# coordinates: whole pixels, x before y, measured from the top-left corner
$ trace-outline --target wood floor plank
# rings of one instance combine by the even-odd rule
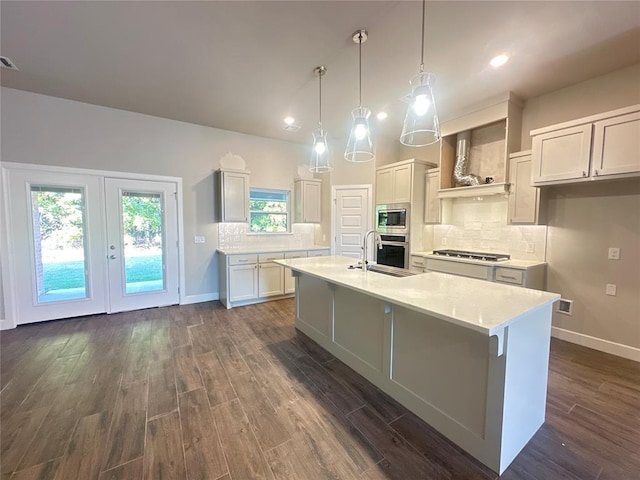
[[[297,396],[291,389],[285,379],[281,376],[279,372],[259,350],[257,353],[252,353],[245,356],[245,361],[256,379],[274,407],[278,407],[283,406],[296,400]]]
[[[31,443],[49,411],[49,406],[38,409],[17,414],[2,422],[2,427],[0,433],[0,445],[1,473],[4,474],[12,472],[16,470],[22,457]]]
[[[213,407],[217,405],[237,398],[237,396],[217,355],[215,352],[211,351],[203,354],[196,355],[196,362],[199,368],[201,375],[208,397],[210,405]]]
[[[406,408],[376,387],[352,369],[338,359],[335,359],[323,364],[323,367],[330,372],[336,377],[347,383],[348,387],[358,396],[371,408],[388,423],[408,412]]]
[[[406,440],[413,445],[426,457],[432,462],[441,465],[446,465],[453,478],[496,479],[496,473],[460,449],[412,413],[408,413],[390,423],[390,426]]]
[[[170,358],[166,360],[154,362],[150,365],[149,376],[148,415],[149,419],[177,410],[178,406],[177,399],[177,389],[173,362]]]
[[[183,320],[171,319],[169,326],[169,338],[172,348],[176,348],[192,344],[191,343],[191,340],[189,335],[187,321]]]
[[[290,435],[283,420],[268,399],[262,390],[259,383],[252,374],[248,373],[243,375],[238,375],[231,378],[232,383],[240,401],[248,417],[257,439],[263,450],[268,450],[288,440]]]
[[[219,335],[215,340],[215,345],[214,350],[218,356],[228,376],[231,377],[238,375],[242,375],[249,372],[249,368],[231,340],[227,335]]]
[[[62,456],[66,449],[67,444],[74,430],[78,420],[78,413],[73,409],[69,409],[63,412],[57,412],[55,408],[50,408],[48,413],[35,435],[19,465],[19,470],[25,469],[36,465],[44,463]]]
[[[19,407],[19,411],[28,411],[43,407],[49,407],[53,398],[56,398],[65,387],[65,382],[68,375],[54,376],[50,377],[44,374]]]
[[[173,357],[175,373],[175,378],[177,386],[178,392],[182,393],[200,388],[203,386],[201,376],[193,354],[193,350],[191,345],[175,348],[173,351]]]
[[[213,419],[205,390],[200,388],[179,395],[179,404],[182,434],[187,473],[187,478],[191,480],[205,478],[217,478],[225,474],[228,470],[218,435],[217,429]]]
[[[150,342],[150,362],[158,362],[172,358],[172,347],[170,339],[169,326],[168,322],[164,323],[152,332]]]
[[[195,354],[201,354],[217,350],[216,349],[216,341],[223,331],[214,327],[212,325],[204,323],[200,325],[189,327],[189,334],[193,348]]]
[[[99,477],[99,480],[142,480],[144,463],[142,457],[141,457],[109,470],[102,472]]]
[[[313,449],[308,446],[303,439],[295,438],[266,452],[267,459],[271,470],[277,480],[321,479],[337,479],[336,474],[331,470],[331,466],[323,463],[318,463],[313,456]]]
[[[368,407],[365,406],[347,415],[349,419],[375,446],[389,463],[389,467],[385,474],[393,478],[432,478],[447,479],[452,478],[448,471],[439,464],[431,462],[415,450],[396,432],[390,427]]]
[[[50,480],[55,479],[61,459],[57,458],[48,462],[15,472],[11,478],[11,480]]]
[[[149,480],[182,480],[186,478],[186,470],[180,430],[180,418],[178,412],[174,412],[149,421],[147,427],[146,443],[144,459],[144,479]]]
[[[219,430],[220,436],[223,440],[222,444],[231,477],[241,479],[272,479],[273,477],[265,458],[251,429],[249,421],[241,407],[239,400],[233,400],[217,406],[212,410],[215,422]]]
[[[98,478],[101,468],[102,455],[108,434],[109,424],[109,415],[106,411],[81,418],[68,444],[66,452],[61,461],[58,474],[61,479],[72,478],[89,480]]]
[[[364,405],[364,401],[356,396],[346,385],[346,383],[335,377],[314,360],[309,357],[300,357],[295,363],[322,391],[340,410],[343,413],[348,413]]]
[[[144,455],[144,447],[147,405],[148,384],[146,380],[123,386],[119,389],[109,433],[109,437],[101,470],[106,470]]]

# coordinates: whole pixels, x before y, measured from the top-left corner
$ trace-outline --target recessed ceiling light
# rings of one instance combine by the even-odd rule
[[[376,116],[378,120],[383,120],[387,118],[388,116],[389,115],[385,112],[381,111]]]
[[[295,120],[296,119],[290,116],[287,116],[283,119],[285,124],[290,125],[294,124]]]
[[[502,66],[509,61],[510,57],[508,54],[499,54],[491,59],[490,61],[490,65],[494,68],[498,68]]]

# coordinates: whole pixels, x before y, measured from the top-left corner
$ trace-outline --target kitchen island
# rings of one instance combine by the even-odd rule
[[[433,272],[397,278],[374,272],[348,268],[355,260],[342,257],[318,257],[276,261],[293,271],[296,282],[296,327],[424,420],[455,443],[498,473],[502,473],[544,422],[552,308],[560,295]]]

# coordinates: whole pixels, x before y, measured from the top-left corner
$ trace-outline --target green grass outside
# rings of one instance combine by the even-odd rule
[[[74,288],[81,288],[85,286],[84,267],[84,261],[71,261],[69,262],[63,262],[47,263],[43,264],[44,282],[45,292],[56,290]],[[162,255],[154,255],[152,256],[145,256],[131,257],[126,259],[126,277],[127,283],[160,280],[162,279]]]

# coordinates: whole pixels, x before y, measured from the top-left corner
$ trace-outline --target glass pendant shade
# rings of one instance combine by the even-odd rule
[[[352,111],[353,120],[353,124],[344,156],[346,160],[357,163],[366,162],[373,160],[375,156],[368,120],[371,112],[367,107],[358,107]]]
[[[323,173],[330,172],[332,168],[329,162],[329,153],[326,135],[326,132],[320,128],[313,132],[313,143],[310,162],[309,170],[314,173]]]
[[[432,144],[438,142],[441,137],[439,124],[432,87],[435,77],[432,73],[421,72],[411,79],[411,92],[408,105],[402,132],[400,138],[401,143],[408,146],[420,147]]]

